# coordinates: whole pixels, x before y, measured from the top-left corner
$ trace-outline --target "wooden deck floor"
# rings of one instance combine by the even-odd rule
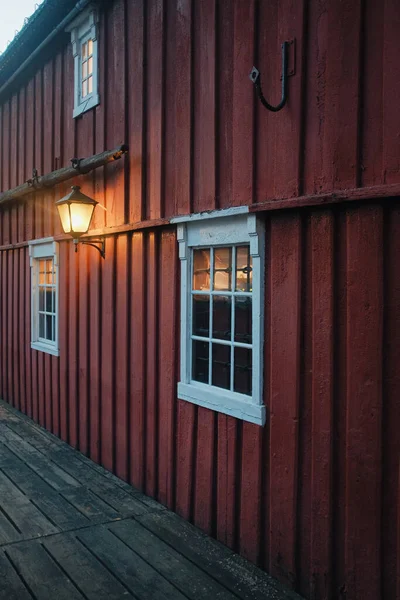
[[[163,507],[117,478],[0,401],[0,600],[72,600],[85,598],[91,600],[112,600],[120,598],[218,600],[238,599],[249,600],[299,600],[299,596],[282,588],[264,573]]]

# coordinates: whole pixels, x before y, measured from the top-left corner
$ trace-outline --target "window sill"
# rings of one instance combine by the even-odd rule
[[[73,111],[73,118],[75,118],[90,110],[96,106],[100,103],[100,99],[98,94],[95,94],[87,100],[78,105]]]
[[[46,353],[50,354],[54,356],[59,356],[59,349],[55,347],[52,347],[40,342],[31,342],[31,349],[32,349]]]
[[[236,418],[263,426],[266,419],[266,410],[264,405],[257,405],[248,400],[246,396],[239,394],[235,394],[200,384],[194,384],[178,383],[178,398],[195,404]]]

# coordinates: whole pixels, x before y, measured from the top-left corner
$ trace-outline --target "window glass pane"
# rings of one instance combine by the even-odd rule
[[[209,337],[209,329],[210,307],[210,297],[201,295],[193,295],[193,335]]]
[[[87,80],[86,80],[82,82],[82,97],[88,96],[87,95]]]
[[[53,316],[52,319],[52,330],[53,334],[52,341],[55,341],[56,326],[55,324],[56,320],[55,322],[55,316]]]
[[[232,248],[216,248],[214,251],[214,289],[218,291],[223,290],[231,291],[232,252]]]
[[[197,249],[193,251],[193,290],[210,290],[210,249]]]
[[[44,260],[40,260],[39,263],[39,284],[42,285],[45,283],[45,279],[46,261]]]
[[[91,75],[88,79],[88,92],[89,94],[93,92],[93,78]]]
[[[218,344],[212,344],[212,385],[226,389],[230,389],[230,380],[231,358],[231,346],[229,346]]]
[[[234,351],[234,391],[245,394],[250,395],[252,394],[252,350],[250,349],[236,347]]]
[[[45,315],[41,314],[39,314],[39,337],[44,338],[45,338]]]
[[[82,43],[82,57],[84,60],[87,56],[87,44],[86,41],[83,45]]]
[[[87,77],[88,73],[88,62],[86,61],[82,63],[82,79],[85,79]]]
[[[44,311],[45,309],[45,291],[43,288],[39,288],[39,311]]]
[[[239,342],[251,344],[252,342],[252,297],[235,296],[235,332],[234,339]]]
[[[236,284],[235,288],[237,291],[252,292],[252,259],[250,255],[250,250],[249,246],[241,246],[236,248]]]
[[[93,57],[89,58],[88,63],[88,75],[94,74],[93,73],[93,58],[91,58]]]
[[[208,383],[209,357],[209,342],[193,341],[192,352],[192,379],[199,382]]]
[[[88,42],[88,54],[89,56],[93,54],[93,43],[92,39],[89,39]]]
[[[50,315],[46,315],[46,339],[50,341],[53,341],[53,317]]]
[[[231,296],[214,295],[213,298],[213,332],[212,337],[219,339],[227,340],[231,340],[231,321],[232,317],[231,312]]]
[[[46,263],[46,283],[48,284],[52,284],[53,282],[53,261],[51,260],[47,260]]]
[[[53,303],[52,305],[53,299],[53,290],[51,289],[46,289],[46,312],[50,312],[49,313],[53,312]]]

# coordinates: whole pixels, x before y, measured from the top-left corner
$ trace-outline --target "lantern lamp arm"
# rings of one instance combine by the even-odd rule
[[[91,246],[95,248],[99,251],[102,258],[105,259],[105,238],[92,239],[91,241],[81,240],[77,238],[74,239],[75,248],[75,252],[77,252],[78,247],[78,243],[79,243]]]

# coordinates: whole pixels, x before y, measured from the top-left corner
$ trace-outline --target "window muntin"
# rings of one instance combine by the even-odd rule
[[[198,382],[251,396],[252,392],[252,262],[248,245],[231,245],[222,247],[196,248],[192,250],[191,322],[191,381]]]

